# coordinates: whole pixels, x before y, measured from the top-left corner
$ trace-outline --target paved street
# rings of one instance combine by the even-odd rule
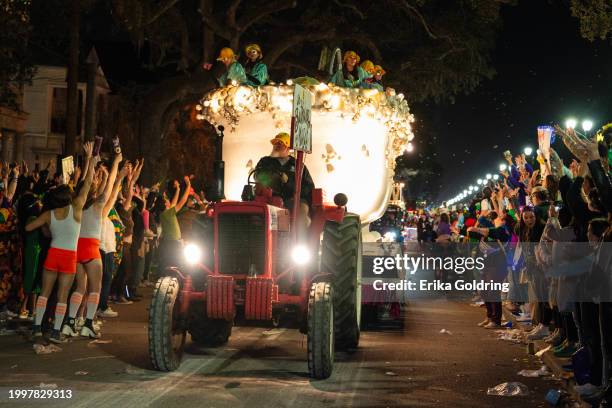
[[[86,340],[78,340],[62,346],[63,351],[47,355],[35,355],[30,344],[17,336],[0,337],[0,364],[5,374],[0,381],[2,404],[7,404],[7,388],[38,388],[41,383],[57,385],[58,389],[74,389],[74,397],[70,404],[54,402],[44,406],[107,407],[151,406],[158,407],[193,406],[220,407],[296,407],[345,406],[374,407],[397,406],[512,407],[541,406],[546,389],[556,386],[553,381],[519,377],[516,373],[523,368],[539,368],[537,361],[531,357],[527,359],[524,347],[497,340],[494,334],[474,326],[483,317],[484,309],[448,300],[423,300],[408,305],[404,330],[376,330],[365,332],[357,352],[337,354],[336,372],[326,381],[311,381],[308,377],[305,356],[305,337],[293,330],[248,327],[236,328],[228,346],[217,349],[194,349],[191,345],[179,372],[161,373],[150,370],[147,353],[145,314],[146,303],[116,307],[121,317],[116,320],[107,320],[103,327],[104,339],[113,343],[91,344]],[[486,395],[486,388],[505,381],[523,381],[531,391],[531,397],[492,397]],[[24,406],[29,404],[11,402],[9,406]],[[453,334],[440,334],[440,329],[446,329]],[[29,405],[40,406],[40,401]]]

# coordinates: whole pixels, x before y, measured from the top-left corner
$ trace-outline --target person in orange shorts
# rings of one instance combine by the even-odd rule
[[[36,318],[31,330],[34,338],[42,336],[41,325],[47,304],[47,300],[57,280],[58,287],[54,326],[49,340],[56,343],[61,343],[66,341],[62,336],[60,330],[66,311],[66,304],[68,293],[73,283],[76,272],[77,250],[77,243],[80,231],[84,205],[93,180],[93,173],[99,157],[92,158],[93,143],[89,142],[84,145],[86,156],[89,160],[88,171],[80,191],[74,198],[70,186],[63,184],[49,191],[49,201],[52,209],[43,213],[38,217],[26,225],[25,230],[29,232],[48,224],[52,237],[51,244],[44,265],[41,293],[36,302]]]
[[[79,336],[76,326],[76,317],[86,291],[88,291],[85,322],[80,331],[81,336],[92,338],[99,338],[100,336],[93,323],[94,318],[97,311],[100,295],[102,280],[102,263],[100,251],[100,243],[103,214],[103,209],[111,195],[117,174],[119,164],[123,159],[120,153],[115,156],[109,173],[102,165],[94,178],[93,186],[89,191],[83,212],[81,229],[78,241],[76,257],[77,271],[76,277],[77,285],[76,290],[71,294],[67,322],[63,325],[62,334],[69,336]]]

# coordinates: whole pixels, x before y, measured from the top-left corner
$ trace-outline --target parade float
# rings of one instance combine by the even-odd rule
[[[260,158],[271,153],[270,139],[280,131],[288,131],[291,127],[291,116],[294,82],[310,90],[312,98],[312,153],[305,156],[305,162],[317,187],[322,188],[329,199],[341,191],[349,197],[348,210],[360,216],[362,225],[366,225],[380,218],[386,210],[393,188],[395,158],[407,149],[413,137],[411,124],[415,121],[403,94],[397,94],[393,91],[381,92],[374,89],[362,89],[346,88],[321,83],[311,78],[298,78],[285,84],[255,87],[230,85],[212,91],[204,96],[198,106],[198,119],[205,120],[215,125],[223,125],[226,130],[223,148],[225,167],[225,194],[227,199],[239,201],[247,177]]]

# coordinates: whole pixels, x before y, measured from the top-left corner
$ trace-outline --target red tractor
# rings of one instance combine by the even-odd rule
[[[195,242],[185,245],[184,253],[188,266],[169,268],[156,284],[149,312],[149,354],[154,368],[163,371],[173,371],[180,366],[187,331],[195,343],[211,346],[218,346],[227,343],[236,322],[255,321],[263,325],[275,324],[282,318],[294,316],[301,332],[307,335],[307,355],[309,375],[319,380],[332,375],[335,349],[358,347],[360,334],[361,296],[361,224],[359,216],[346,211],[347,196],[336,194],[333,204],[324,203],[322,189],[314,189],[310,212],[311,220],[306,241],[298,242],[295,232],[297,217],[285,207],[282,199],[272,195],[271,190],[249,180],[242,201],[223,201],[223,163],[221,156],[223,133],[220,127],[215,165],[218,199],[204,218],[194,225]],[[298,153],[294,200],[300,197],[300,181],[303,156]]]

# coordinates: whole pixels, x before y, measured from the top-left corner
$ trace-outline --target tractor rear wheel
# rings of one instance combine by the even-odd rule
[[[322,245],[321,264],[321,272],[333,275],[334,293],[334,314],[336,345],[340,348],[355,348],[359,345],[361,313],[361,286],[362,264],[361,222],[359,216],[348,212],[341,223],[329,221],[324,225]]]
[[[209,319],[206,315],[205,307],[202,303],[196,304],[191,309],[189,326],[188,330],[193,341],[198,344],[206,346],[211,346],[215,347],[227,343],[232,331],[233,322],[222,319]]]
[[[149,314],[149,327],[148,331],[149,349],[149,355],[153,366],[156,370],[163,371],[172,371],[178,368],[180,364],[186,335],[186,331],[184,325],[181,321],[179,316],[180,304],[177,300],[180,289],[179,281],[174,277],[167,276],[159,279],[156,284],[151,303]]]
[[[323,379],[328,378],[332,374],[334,362],[334,316],[333,293],[332,285],[327,282],[316,282],[311,285],[308,304],[308,313],[307,324],[308,328],[307,339],[308,365],[310,376],[317,379]]]

